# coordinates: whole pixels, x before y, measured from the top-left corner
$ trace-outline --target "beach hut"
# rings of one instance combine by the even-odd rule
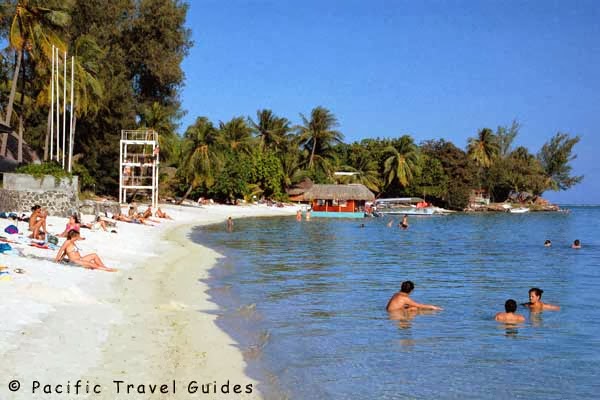
[[[311,213],[313,217],[330,217],[353,218],[364,218],[364,212],[365,202],[375,200],[374,194],[362,184],[313,184],[308,191],[303,193],[303,200],[309,202],[312,210]]]

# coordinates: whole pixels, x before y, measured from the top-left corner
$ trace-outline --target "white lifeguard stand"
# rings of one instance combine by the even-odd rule
[[[158,203],[158,181],[159,151],[158,136],[157,132],[151,129],[142,129],[138,130],[122,130],[120,144],[120,164],[119,168],[120,174],[119,203],[126,203],[128,190],[151,190],[152,206],[154,209]]]

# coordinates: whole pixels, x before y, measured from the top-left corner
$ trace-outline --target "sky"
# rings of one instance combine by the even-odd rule
[[[443,138],[464,149],[468,139],[485,127],[509,126],[516,119],[522,126],[514,144],[525,146],[534,154],[558,131],[581,136],[581,141],[573,148],[578,158],[572,162],[573,174],[585,176],[583,183],[565,192],[545,192],[544,198],[563,204],[600,204],[600,168],[593,157],[600,147],[600,84],[600,1],[440,1],[353,1],[211,0],[191,0],[187,21],[194,44],[183,64],[186,80],[181,99],[186,114],[181,121],[181,132],[201,115],[216,123],[240,116],[256,118],[256,110],[267,108],[295,123],[300,123],[300,113],[308,115],[315,106],[325,106],[337,116],[346,144],[370,137],[396,137],[409,133],[417,142]]]

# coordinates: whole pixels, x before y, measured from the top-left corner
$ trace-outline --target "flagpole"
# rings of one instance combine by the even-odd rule
[[[74,111],[75,113],[74,106],[74,56],[72,56],[71,63],[71,104],[70,108],[71,112],[70,113],[69,146],[68,169],[69,174],[72,169],[72,159],[73,147],[74,133],[73,131]]]
[[[51,90],[50,113],[51,113],[50,120],[50,161],[54,160],[53,159],[53,152],[54,148],[53,144],[54,134],[54,57],[55,47],[53,44],[52,49],[51,72]]]

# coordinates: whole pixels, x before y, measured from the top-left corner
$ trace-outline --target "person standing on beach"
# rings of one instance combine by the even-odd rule
[[[400,292],[395,293],[389,301],[385,309],[389,312],[405,309],[418,309],[439,310],[443,309],[434,305],[417,303],[409,297],[414,288],[414,283],[411,281],[405,281],[401,283],[401,288]]]
[[[552,311],[556,311],[560,310],[560,306],[558,306],[542,302],[541,299],[543,292],[544,291],[540,289],[535,287],[529,290],[529,302],[521,304],[526,307],[528,307],[531,311],[538,312],[548,310]]]
[[[495,319],[496,321],[506,323],[513,324],[526,322],[524,316],[515,313],[517,308],[517,304],[515,300],[509,298],[505,303],[505,312],[500,312],[496,314]]]

